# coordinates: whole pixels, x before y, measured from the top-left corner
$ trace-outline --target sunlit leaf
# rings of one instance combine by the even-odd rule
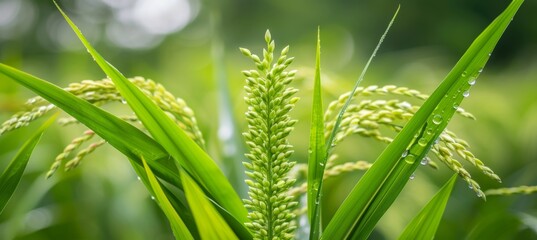
[[[39,129],[39,130],[30,137],[19,150],[16,155],[9,164],[0,177],[0,214],[2,213],[9,200],[12,196],[16,189],[22,177],[30,157],[35,147],[39,141],[45,130],[56,120],[57,114],[47,120]]]
[[[308,164],[308,214],[311,226],[310,233],[310,239],[319,239],[321,228],[321,216],[320,211],[321,207],[320,198],[320,186],[322,186],[324,168],[319,165],[325,163],[326,150],[325,146],[324,129],[323,108],[321,92],[320,49],[320,30],[319,28],[317,38],[317,47],[313,97],[312,118],[310,132],[310,148]]]
[[[78,28],[61,9],[56,3],[59,10],[96,62],[114,83],[116,87],[140,120],[155,139],[167,152],[207,190],[210,195],[217,203],[221,205],[235,217],[243,222],[247,221],[247,212],[240,199],[222,172],[210,157],[176,124],[150,99],[139,89],[122,75],[119,71],[106,61],[90,44]]]
[[[193,215],[199,230],[199,233],[202,239],[238,239],[237,237],[215,208],[207,199],[205,195],[201,189],[191,177],[186,172],[182,171],[180,175],[187,200],[192,210]]]
[[[31,90],[67,113],[92,130],[114,147],[141,166],[142,162],[139,156],[143,156],[153,168],[157,176],[180,186],[178,174],[162,163],[170,157],[161,146],[151,138],[137,128],[113,115],[66,91],[61,88],[43,80],[8,66],[0,63],[0,72],[14,80],[23,86]]]
[[[246,179],[245,168],[241,161],[238,159],[243,159],[245,151],[243,141],[242,135],[238,133],[237,126],[239,126],[233,114],[234,110],[230,94],[229,83],[225,69],[224,48],[220,41],[217,38],[213,44],[214,73],[214,77],[217,83],[218,99],[218,115],[218,137],[221,144],[221,157],[222,165],[225,166],[225,172],[227,177],[238,193],[241,197],[246,198],[247,196],[248,188],[244,180]]]
[[[146,162],[142,157],[143,164],[147,175],[146,175],[154,194],[155,199],[158,203],[160,207],[165,214],[167,218],[170,223],[172,230],[176,239],[194,239],[192,235],[181,218],[179,216],[171,204],[161,187],[160,184],[149,167]]]
[[[419,165],[420,159],[424,157],[433,143],[447,125],[463,98],[467,96],[467,92],[481,71],[488,59],[490,54],[501,36],[520,6],[524,0],[514,0],[499,17],[494,20],[474,42],[447,76],[441,84],[396,137],[392,143],[384,150],[371,167],[358,182],[337,212],[327,227],[323,236],[327,239],[341,239],[349,236],[355,239],[366,239],[372,231],[377,222],[397,197],[411,175]]]
[[[450,180],[443,186],[427,204],[420,212],[406,227],[399,239],[434,239],[436,232],[442,217],[448,201],[457,178],[455,173]]]

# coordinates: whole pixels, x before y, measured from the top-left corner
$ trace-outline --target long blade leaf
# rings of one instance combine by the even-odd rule
[[[310,239],[318,239],[321,232],[321,216],[320,212],[321,206],[320,200],[321,196],[319,185],[320,187],[322,184],[324,167],[320,166],[324,162],[326,147],[325,149],[324,129],[323,108],[321,92],[320,51],[320,29],[319,27],[317,38],[316,62],[313,95],[312,118],[310,132],[310,150],[308,164],[308,202],[308,214],[311,226],[310,231]]]
[[[221,205],[235,217],[243,222],[247,222],[247,212],[240,198],[222,172],[211,158],[178,126],[150,99],[139,89],[122,75],[119,71],[106,61],[90,44],[78,28],[55,2],[57,7],[73,30],[97,63],[101,68],[111,79],[115,84],[117,88],[140,120],[151,134],[181,166],[192,175],[203,188],[207,190],[217,203]]]
[[[465,96],[484,66],[497,42],[524,0],[514,0],[499,17],[494,20],[474,42],[441,84],[396,137],[392,143],[382,152],[373,165],[364,175],[350,193],[327,227],[323,236],[338,239],[350,236],[354,239],[366,239],[369,235],[380,218],[396,198],[420,162],[415,160],[424,157],[436,139],[443,130],[451,118],[457,107]]]
[[[420,212],[406,227],[399,239],[434,239],[434,237],[445,209],[453,188],[455,184],[457,178],[457,174],[454,174],[451,178],[435,195],[426,205]]]
[[[238,239],[237,237],[226,222],[210,202],[206,199],[205,195],[201,189],[191,177],[186,172],[182,171],[180,175],[188,202],[192,210],[193,215],[199,230],[199,233],[202,239]]]
[[[156,200],[168,219],[172,228],[172,230],[176,239],[194,239],[192,235],[181,218],[179,216],[168,199],[155,176],[147,164],[147,163],[142,156],[142,160],[147,177],[153,192],[155,195]]]
[[[57,86],[38,78],[8,66],[0,63],[0,72],[14,80],[23,86],[33,91],[51,103],[57,106],[89,128],[129,158],[134,160],[138,165],[143,165],[139,156],[143,156],[153,168],[158,176],[170,182],[174,182],[180,186],[178,174],[158,161],[168,159],[169,154],[155,141],[140,130],[115,116],[64,90]]]
[[[199,235],[196,235],[198,232],[194,219],[186,201],[186,199],[173,193],[166,185],[161,184],[161,188],[162,188],[167,198],[170,202],[179,216],[185,224],[188,229],[195,239],[199,239]],[[155,196],[155,193],[149,181],[149,178],[143,165],[141,166],[137,164],[131,159],[129,159],[139,179],[144,185],[151,195],[151,196]]]
[[[0,214],[2,213],[9,200],[14,193],[22,177],[30,157],[35,147],[39,141],[45,130],[56,120],[57,114],[50,118],[40,127],[38,131],[29,138],[24,144],[9,164],[0,177]]]

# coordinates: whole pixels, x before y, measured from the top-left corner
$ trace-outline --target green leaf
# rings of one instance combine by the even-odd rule
[[[57,7],[73,30],[79,38],[96,62],[115,84],[118,90],[125,99],[140,120],[155,139],[187,172],[192,175],[217,203],[221,205],[235,217],[242,222],[247,222],[247,212],[242,202],[222,172],[211,158],[181,129],[150,99],[139,89],[125,78],[117,69],[103,59],[97,51],[90,44],[78,28],[61,9],[55,2]]]
[[[180,186],[178,173],[164,164],[169,157],[169,155],[157,142],[135,127],[113,115],[66,91],[48,82],[8,66],[0,63],[0,73],[4,74],[63,110],[89,128],[129,158],[134,160],[138,165],[143,165],[139,156],[143,156],[159,177]]]
[[[320,52],[320,29],[319,27],[317,37],[316,60],[315,74],[313,96],[312,118],[310,132],[310,139],[309,148],[310,150],[308,164],[308,188],[307,192],[308,196],[308,214],[310,221],[310,239],[318,239],[321,232],[321,215],[320,211],[321,207],[321,191],[320,186],[322,186],[324,167],[320,165],[327,162],[325,161],[326,153],[324,133],[324,129],[323,108],[321,92]]]
[[[145,170],[148,181],[150,184],[152,191],[155,195],[156,200],[168,219],[172,228],[172,230],[176,239],[194,239],[189,230],[183,221],[179,216],[161,188],[160,184],[149,167],[146,162],[142,156],[142,160]],[[185,173],[180,175],[186,175]]]
[[[160,185],[166,196],[175,210],[175,211],[183,221],[191,234],[193,235],[194,239],[199,239],[198,231],[192,215],[187,205],[186,199],[182,197],[185,194],[176,194],[172,193],[166,185]],[[149,178],[143,165],[141,166],[131,159],[129,160],[140,180],[144,185],[151,195],[151,196],[155,196],[155,193],[149,181]]]
[[[245,151],[243,143],[242,135],[238,133],[237,128],[238,124],[233,114],[234,111],[228,85],[229,85],[228,79],[226,75],[224,54],[225,50],[220,40],[216,39],[213,43],[214,77],[217,83],[218,99],[218,111],[219,115],[218,119],[219,123],[218,137],[221,144],[221,158],[222,166],[225,166],[225,172],[227,177],[238,193],[243,198],[247,197],[248,188],[244,180],[246,179],[245,168],[239,159],[243,159]]]
[[[457,174],[454,174],[451,178],[435,195],[420,212],[406,227],[399,239],[434,239],[434,237],[440,222],[448,201],[453,188],[455,184],[457,178]]]
[[[497,42],[524,0],[514,0],[499,17],[494,20],[474,42],[447,76],[441,84],[396,137],[380,155],[369,170],[363,176],[340,207],[327,227],[323,236],[332,239],[340,239],[350,236],[354,239],[366,239],[369,235],[380,218],[394,201],[408,180],[409,176],[413,173],[436,139],[444,129],[462,100],[488,60],[489,56]]]
[[[202,190],[190,176],[187,172],[181,170],[181,178],[186,197],[190,206],[200,233],[201,239],[238,239],[237,237],[226,222],[206,197]]]
[[[29,138],[24,144],[9,164],[0,177],[0,214],[2,213],[9,200],[12,196],[16,189],[22,177],[30,157],[35,147],[39,141],[45,130],[56,120],[57,114],[56,114],[50,118],[40,127],[38,131]]]

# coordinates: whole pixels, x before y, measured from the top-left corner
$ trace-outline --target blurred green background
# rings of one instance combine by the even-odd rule
[[[236,0],[211,1],[207,0],[74,0],[58,2],[104,56],[127,76],[143,76],[161,83],[175,95],[184,99],[195,112],[212,156],[216,159],[232,158],[237,162],[245,161],[244,147],[221,132],[232,132],[231,137],[239,138],[246,125],[242,117],[245,110],[242,70],[253,68],[252,63],[237,50],[244,46],[259,54],[262,50],[264,30],[270,29],[277,46],[291,45],[290,55],[297,57],[291,66],[300,71],[293,87],[298,88],[301,99],[292,115],[300,121],[290,139],[296,150],[292,160],[306,162],[313,71],[317,26],[321,28],[324,99],[326,103],[349,91],[397,6],[401,3],[401,11],[364,81],[364,85],[397,85],[410,87],[430,94],[473,40],[507,5],[510,1],[438,1],[408,0],[404,1]],[[55,157],[70,140],[83,133],[84,127],[74,126],[67,129],[53,128],[47,132],[35,152],[17,192],[0,218],[0,239],[171,239],[172,235],[164,216],[153,202],[124,157],[108,146],[90,155],[80,167],[70,172],[61,171],[46,181],[44,174]],[[474,168],[465,164],[484,189],[523,185],[537,185],[537,42],[536,1],[526,1],[495,50],[488,65],[462,106],[477,117],[477,122],[455,116],[448,127],[472,145],[470,150],[504,179],[502,185],[488,179]],[[85,79],[102,79],[104,75],[93,62],[50,1],[34,0],[0,0],[0,61],[62,86]],[[490,197],[485,203],[459,180],[437,234],[437,239],[537,239],[537,195]],[[394,239],[417,212],[453,173],[440,163],[440,169],[420,168],[394,205],[382,219],[371,239]],[[21,110],[26,99],[34,94],[0,75],[0,123]],[[325,189],[324,217],[326,223],[362,173],[352,173],[328,180]],[[385,145],[357,137],[349,139],[337,149],[342,161],[374,160]],[[38,124],[0,136],[0,170],[4,168],[27,137]],[[235,130],[225,119],[236,119]]]

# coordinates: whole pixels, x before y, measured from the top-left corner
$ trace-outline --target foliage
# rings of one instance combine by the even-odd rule
[[[102,139],[79,151],[74,158],[66,163],[66,170],[76,167],[83,158],[107,142],[126,156],[143,183],[165,214],[177,239],[291,239],[296,237],[295,230],[308,231],[309,239],[367,239],[379,221],[400,193],[419,165],[438,166],[428,155],[433,155],[465,180],[478,197],[486,198],[480,186],[454,156],[458,155],[490,178],[500,181],[500,177],[469,151],[469,145],[445,127],[455,113],[470,118],[474,116],[459,107],[481,72],[497,42],[523,1],[515,0],[474,42],[432,95],[428,96],[416,90],[392,85],[360,87],[361,83],[370,64],[387,33],[387,29],[352,90],[330,103],[324,115],[321,96],[320,37],[318,33],[310,140],[310,149],[306,182],[302,182],[294,170],[302,168],[290,160],[293,150],[288,138],[296,122],[289,115],[298,99],[294,94],[298,91],[290,86],[297,72],[286,70],[294,59],[286,57],[290,48],[285,47],[274,64],[275,44],[268,30],[265,35],[267,48],[263,50],[263,59],[242,47],[241,52],[254,61],[256,70],[242,71],[246,78],[246,94],[248,130],[243,134],[250,151],[245,157],[252,162],[245,162],[249,198],[243,202],[224,173],[205,149],[205,142],[193,112],[182,99],[176,98],[162,86],[144,78],[128,79],[98,53],[64,12],[58,7],[63,16],[96,62],[108,77],[99,81],[84,81],[72,84],[64,89],[1,63],[0,72],[41,96],[27,101],[28,110],[17,114],[1,125],[0,134],[25,126],[57,107],[71,115],[61,121],[64,125],[80,122],[89,128],[82,137],[75,138],[54,161],[47,177],[51,176],[66,158],[98,134]],[[367,170],[323,230],[321,212],[322,192],[324,179],[357,170]],[[432,238],[435,234],[455,182],[455,175],[410,223],[401,238],[418,236]],[[332,149],[353,133],[389,144],[373,163],[361,161],[338,163]],[[110,102],[127,103],[136,116],[116,116],[99,108]],[[0,184],[14,185],[22,176],[23,167],[16,169],[16,180],[0,178]],[[399,99],[402,95],[425,101],[420,107]],[[358,102],[356,98],[392,94],[396,99],[366,99]],[[304,192],[307,196],[306,211],[295,209]],[[524,190],[487,192],[493,194],[534,191],[532,187],[520,188]],[[310,225],[295,222],[307,211]],[[385,136],[385,130],[396,131],[396,138]],[[9,199],[13,192],[3,193],[3,199]],[[35,136],[28,145],[36,144]],[[20,150],[27,154],[31,147]],[[388,27],[392,25],[397,11]]]

